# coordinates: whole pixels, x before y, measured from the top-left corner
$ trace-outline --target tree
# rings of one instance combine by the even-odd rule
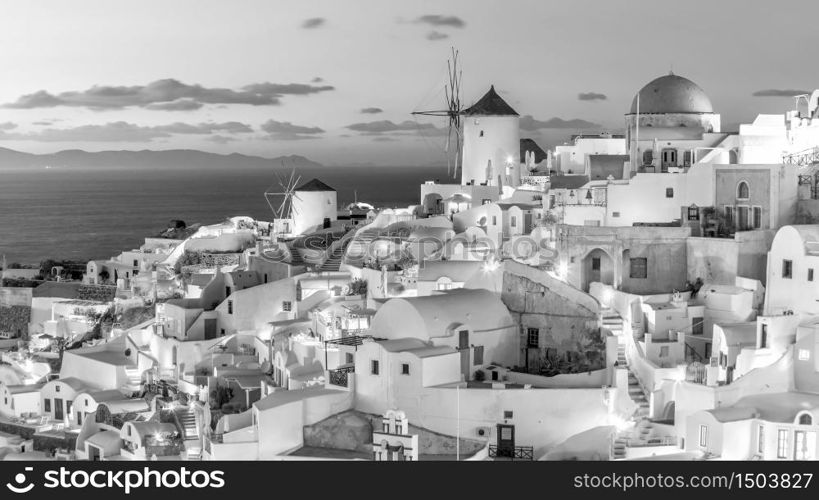
[[[108,271],[104,269],[98,275],[100,280],[104,283],[108,281],[110,277],[110,275]]]

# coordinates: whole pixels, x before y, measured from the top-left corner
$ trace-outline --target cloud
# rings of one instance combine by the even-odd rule
[[[384,109],[377,107],[368,107],[361,109],[360,113],[365,114],[375,114],[382,113]]]
[[[188,98],[184,98],[168,102],[164,102],[152,103],[145,106],[146,109],[154,110],[175,111],[187,111],[200,109],[204,104]]]
[[[152,126],[142,126],[122,121],[118,121],[99,125],[85,125],[68,128],[47,128],[37,132],[19,133],[11,133],[0,130],[0,140],[25,140],[45,142],[149,142],[158,139],[171,137],[178,134],[183,135],[203,135],[218,132],[232,134],[252,132],[252,128],[248,125],[237,122],[188,124],[179,122],[166,125]]]
[[[2,122],[4,123],[0,123],[0,130],[11,130],[17,128],[17,124],[12,122]]]
[[[242,104],[258,106],[280,104],[280,99],[286,95],[306,95],[335,89],[331,86],[318,86],[297,83],[281,84],[266,82],[251,84],[238,90],[223,88],[209,88],[196,84],[192,85],[173,79],[161,79],[145,85],[123,86],[95,86],[82,91],[67,91],[55,95],[43,90],[19,97],[15,102],[4,104],[2,107],[20,109],[47,108],[60,106],[83,107],[95,110],[120,109],[128,107],[140,107],[148,109],[171,110],[196,109],[206,104]]]
[[[433,30],[428,33],[426,37],[428,41],[429,40],[432,41],[436,41],[449,38],[449,35],[438,31]]]
[[[320,27],[325,24],[326,20],[320,17],[310,18],[305,20],[302,24],[302,28],[307,29],[314,29]]]
[[[316,136],[325,132],[324,130],[318,127],[297,125],[290,122],[282,122],[271,119],[261,125],[261,129],[268,134],[268,139],[289,140],[298,140],[315,138]]]
[[[397,124],[389,120],[380,120],[371,122],[357,123],[349,125],[346,128],[354,131],[363,133],[366,135],[373,135],[385,133],[404,132],[414,132],[425,129],[431,130],[436,128],[435,125],[418,123],[413,121],[407,120]]]
[[[394,142],[398,140],[398,139],[388,136],[374,136],[372,140],[376,142]]]
[[[752,93],[752,96],[757,97],[792,97],[797,95],[810,94],[811,92],[806,90],[786,89],[766,89],[764,90],[759,90]]]
[[[417,23],[422,23],[434,26],[442,26],[458,28],[462,28],[467,24],[462,19],[456,16],[434,15],[424,15],[419,17],[414,21]]]
[[[321,77],[317,77],[319,76],[315,77],[311,80],[311,83],[319,83],[324,82],[324,79]]]
[[[520,118],[520,129],[528,131],[534,131],[542,129],[582,129],[597,128],[601,125],[580,119],[574,119],[566,120],[556,117],[543,121],[535,119],[530,115],[526,115]]]
[[[607,96],[605,94],[594,92],[584,92],[578,94],[578,100],[583,101],[607,100]]]
[[[215,143],[220,144],[225,144],[231,142],[237,141],[238,139],[234,137],[227,136],[221,135],[215,135],[208,137],[204,140]]]

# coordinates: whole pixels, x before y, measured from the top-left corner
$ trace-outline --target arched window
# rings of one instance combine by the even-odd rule
[[[806,413],[799,416],[798,423],[800,425],[811,425],[813,424],[813,420],[812,415]]]
[[[749,199],[749,187],[748,182],[742,181],[738,184],[737,191],[737,199]]]

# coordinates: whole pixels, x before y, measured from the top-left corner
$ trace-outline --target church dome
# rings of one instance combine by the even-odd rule
[[[655,79],[650,82],[639,91],[640,101],[640,113],[653,114],[676,113],[714,113],[713,108],[710,100],[703,90],[696,84],[690,80],[672,73]],[[635,96],[631,108],[630,114],[637,114],[637,96]]]

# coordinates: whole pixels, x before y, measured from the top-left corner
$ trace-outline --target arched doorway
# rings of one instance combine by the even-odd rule
[[[609,285],[614,285],[614,266],[613,259],[603,249],[597,248],[588,253],[582,262],[582,289],[587,292],[589,291],[589,285],[593,282],[599,282]]]

